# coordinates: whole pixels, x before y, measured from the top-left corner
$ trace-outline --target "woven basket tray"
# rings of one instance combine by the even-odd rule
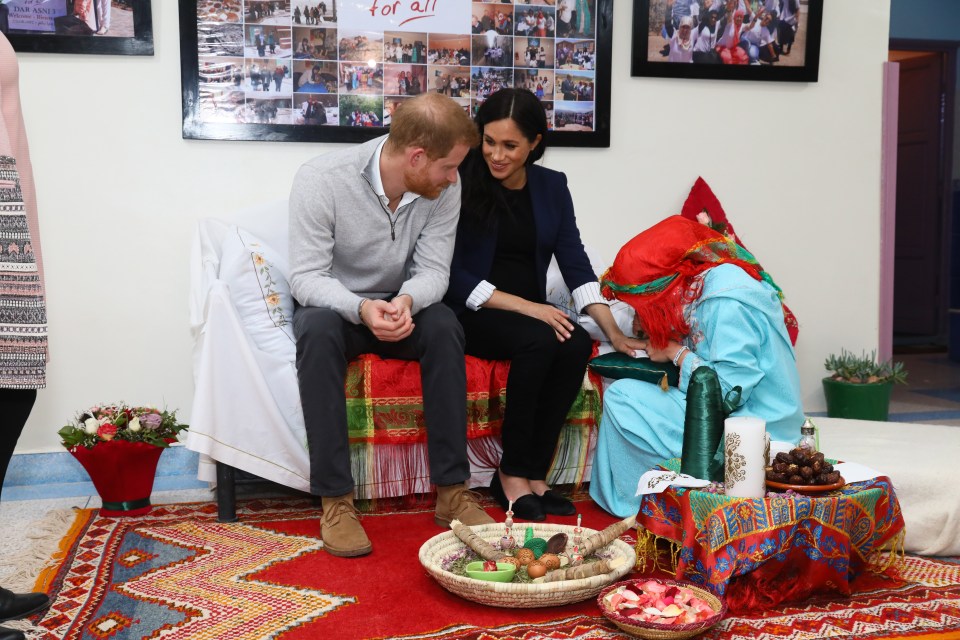
[[[652,578],[639,578],[611,585],[601,591],[597,598],[598,605],[604,616],[623,630],[636,637],[646,640],[685,640],[701,634],[718,623],[726,613],[727,607],[725,602],[713,594],[689,582],[665,579],[653,579],[657,582],[669,585],[686,587],[712,607],[716,613],[712,616],[700,622],[680,625],[669,625],[640,622],[607,610],[602,601],[603,597],[610,591],[624,584],[633,584],[646,582]]]
[[[636,559],[633,547],[618,538],[598,552],[611,559],[621,556],[625,562],[609,573],[587,578],[539,584],[531,583],[505,583],[484,581],[458,575],[447,570],[442,566],[442,562],[466,550],[466,546],[451,530],[432,537],[422,545],[419,552],[420,562],[432,577],[445,588],[457,595],[472,601],[493,606],[513,608],[530,608],[562,605],[582,601],[595,596],[606,586],[616,581],[633,569]],[[572,538],[574,526],[558,524],[533,523],[534,534],[538,537],[548,539],[555,534],[562,532]],[[475,533],[490,543],[498,542],[504,531],[504,525],[496,523],[471,527]],[[584,538],[596,532],[591,529],[583,528]]]

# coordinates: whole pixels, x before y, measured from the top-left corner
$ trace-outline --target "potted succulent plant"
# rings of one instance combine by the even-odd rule
[[[895,383],[906,383],[907,374],[902,362],[894,362],[890,360],[878,362],[875,349],[869,356],[866,352],[859,356],[842,349],[840,355],[832,354],[825,360],[825,368],[832,373],[822,381],[827,407],[828,416],[835,417],[882,421],[887,419],[892,388]]]

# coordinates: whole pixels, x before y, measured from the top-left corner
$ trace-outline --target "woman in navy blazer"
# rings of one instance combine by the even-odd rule
[[[565,174],[532,164],[543,155],[547,124],[544,109],[532,92],[518,89],[502,89],[491,96],[480,106],[476,119],[482,138],[481,147],[471,150],[461,167],[462,204],[446,302],[456,311],[464,329],[467,353],[481,358],[511,360],[502,433],[503,456],[491,483],[491,492],[505,510],[512,501],[516,518],[542,521],[547,514],[574,515],[574,505],[545,483],[565,418],[579,391],[592,346],[590,337],[562,311],[546,302],[546,276],[551,257],[555,256],[576,308],[591,315],[617,350],[632,354],[640,343],[622,334],[600,292],[597,278],[583,247]]]

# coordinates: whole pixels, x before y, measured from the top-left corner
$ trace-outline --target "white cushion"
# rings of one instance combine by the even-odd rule
[[[286,260],[269,246],[250,232],[235,226],[231,226],[223,241],[220,266],[220,279],[228,284],[232,301],[247,332],[258,348],[292,363],[295,359],[296,345],[292,327],[294,304],[286,274],[288,268]]]

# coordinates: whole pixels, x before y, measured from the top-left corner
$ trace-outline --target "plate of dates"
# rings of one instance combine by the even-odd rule
[[[845,481],[825,458],[822,452],[812,452],[805,448],[798,447],[788,452],[779,452],[766,469],[766,484],[768,488],[784,491],[789,490],[803,494],[818,494],[838,489],[846,485]]]

